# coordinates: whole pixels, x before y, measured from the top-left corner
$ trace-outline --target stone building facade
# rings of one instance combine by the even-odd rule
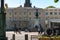
[[[39,19],[38,24],[42,24],[41,25],[44,29],[46,25],[45,21],[47,20],[49,22],[47,23],[49,28],[50,26],[51,28],[51,22],[54,22],[52,21],[57,22],[59,19],[60,21],[60,8],[51,8],[45,9],[39,8],[33,7],[35,8],[31,7],[31,3],[30,0],[25,0],[25,3],[23,8],[22,6],[15,8],[8,8],[8,10],[6,10],[6,29],[13,29],[15,27],[19,28],[30,27],[34,27],[36,23],[36,15],[35,17],[36,13],[36,9],[38,9],[38,21]]]
[[[60,19],[60,8],[48,8],[50,9],[45,9],[45,15],[46,19],[51,18],[49,19],[54,19],[52,18],[56,19]]]
[[[10,8],[5,12],[7,12],[6,17],[6,28],[9,29],[14,28],[14,26],[19,27],[17,28],[22,27],[33,27],[34,25],[34,20],[36,16],[35,17],[36,11],[36,9],[38,9],[39,18],[39,22],[44,28],[44,24],[43,26],[45,17],[44,10],[45,9],[40,8],[36,8],[26,7],[18,7],[16,8]]]
[[[36,19],[35,13],[36,15],[36,9],[38,9],[38,12],[39,16],[38,14],[39,23],[39,25],[40,23],[43,28],[44,30],[46,26],[45,20],[46,21],[47,19],[48,23],[48,27],[50,27],[54,26],[52,27],[56,27],[53,25],[51,26],[51,22],[53,22],[54,25],[56,23],[54,22],[58,23],[56,22],[60,20],[60,8],[51,8],[45,9],[39,8],[25,7],[18,7],[16,8],[10,8],[5,12],[7,12],[6,17],[6,29],[12,29],[16,26],[18,28],[30,27],[34,27],[35,23],[35,17]]]

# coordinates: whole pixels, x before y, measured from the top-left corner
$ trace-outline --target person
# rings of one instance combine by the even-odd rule
[[[14,26],[14,32],[16,32],[17,34],[18,29],[15,23]]]
[[[52,29],[48,28],[47,31],[46,31],[49,36],[52,34]]]
[[[17,35],[18,28],[16,26],[14,29],[14,33],[15,31]]]
[[[43,30],[43,29],[41,24],[39,24],[40,26],[40,30],[42,34]]]
[[[21,28],[19,28],[18,32],[21,34]]]
[[[40,34],[40,28],[38,28],[38,34]]]

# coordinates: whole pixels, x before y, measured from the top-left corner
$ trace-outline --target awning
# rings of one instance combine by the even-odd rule
[[[60,19],[49,19],[50,22],[55,22],[60,23]]]

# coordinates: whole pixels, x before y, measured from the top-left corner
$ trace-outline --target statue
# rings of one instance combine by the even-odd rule
[[[36,14],[35,15],[37,19],[39,15],[38,14],[38,9],[36,9]]]

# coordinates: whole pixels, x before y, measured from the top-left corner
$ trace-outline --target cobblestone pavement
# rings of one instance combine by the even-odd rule
[[[27,32],[21,31],[21,34],[17,33],[17,34],[12,31],[7,32],[9,31],[6,32],[6,37],[8,37],[8,40],[12,40],[12,35],[15,34],[15,40],[25,40],[25,34],[28,34],[28,40],[31,40],[31,35],[38,35],[38,32]]]

